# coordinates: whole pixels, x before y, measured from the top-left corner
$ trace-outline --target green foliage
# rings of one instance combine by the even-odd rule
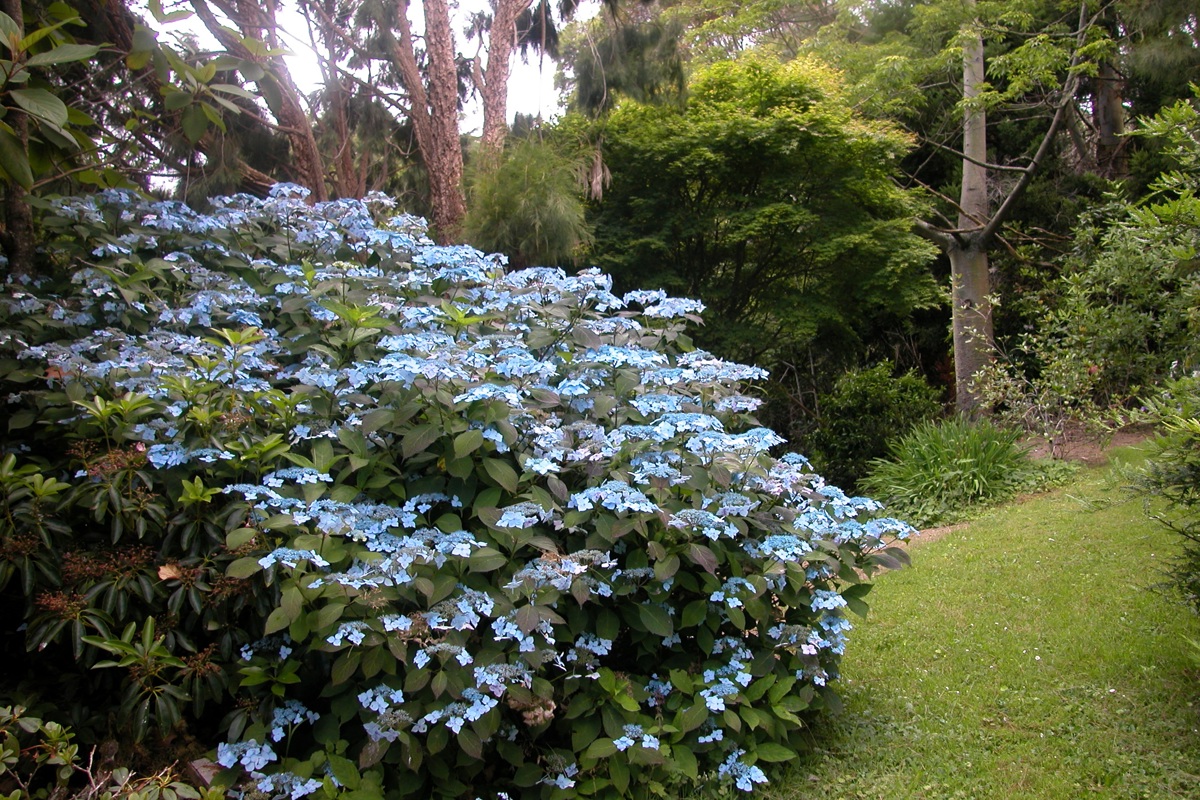
[[[93,149],[95,145],[84,129],[94,123],[87,114],[64,103],[53,78],[53,70],[63,65],[92,59],[100,49],[96,45],[76,44],[67,32],[67,25],[83,26],[77,13],[62,4],[53,7],[57,19],[24,35],[21,27],[7,14],[0,12],[0,108],[0,175],[26,190],[62,157]],[[30,122],[26,130],[13,127],[16,115]]]
[[[72,741],[76,735],[64,725],[34,716],[21,706],[0,707],[0,797],[4,800],[181,800],[219,800],[225,795],[220,789],[200,790],[180,778],[172,767],[141,778],[123,767],[104,769],[95,764],[95,751],[86,757]],[[14,785],[20,788],[3,795],[4,788]]]
[[[1145,389],[1200,364],[1200,316],[1200,259],[1200,125],[1196,105],[1182,102],[1153,119],[1143,121],[1143,134],[1161,141],[1178,166],[1152,182],[1152,195],[1138,205],[1115,201],[1090,213],[1076,234],[1075,249],[1060,277],[1039,300],[1036,309],[1041,312],[1037,329],[1020,337],[1007,356],[978,376],[980,393],[1005,421],[1057,439],[1065,424],[1093,421],[1109,408],[1129,406]]]
[[[611,114],[604,131],[605,157],[613,182],[595,211],[596,259],[623,288],[656,287],[703,298],[710,311],[700,341],[719,351],[773,366],[813,346],[853,358],[866,338],[900,326],[916,308],[936,306],[940,296],[926,269],[933,250],[911,233],[912,200],[892,182],[897,163],[910,141],[895,128],[854,115],[834,70],[808,58],[784,65],[750,58],[706,67],[694,76],[685,107],[656,107],[626,101]]]
[[[1058,462],[1032,463],[1018,442],[1019,431],[1002,429],[990,422],[957,418],[940,422],[920,423],[910,432],[889,443],[887,458],[873,460],[869,475],[860,482],[861,488],[880,498],[890,510],[911,520],[918,527],[960,520],[973,509],[1010,498],[1019,491],[1034,489],[1065,477],[1071,468]]]
[[[551,144],[532,138],[512,141],[495,165],[486,156],[472,180],[465,229],[466,239],[485,251],[507,253],[515,266],[560,264],[575,261],[592,239],[585,218],[581,184],[578,178],[579,166],[563,155]]]
[[[1200,378],[1192,376],[1167,382],[1162,388],[1146,398],[1137,419],[1156,425],[1159,431],[1151,443],[1144,474],[1135,482],[1135,490],[1149,498],[1160,498],[1166,501],[1166,509],[1152,515],[1182,537],[1183,547],[1171,570],[1171,578],[1193,610],[1200,613]]]
[[[435,247],[414,217],[389,217],[386,197],[308,205],[298,187],[279,186],[268,199],[227,198],[206,214],[116,191],[46,203],[47,253],[63,267],[64,281],[12,283],[0,306],[0,374],[10,402],[0,473],[0,594],[6,619],[23,621],[23,642],[6,664],[13,688],[50,690],[69,713],[128,742],[168,731],[216,748],[224,780],[274,797],[477,797],[661,796],[720,779],[747,790],[767,779],[762,766],[789,760],[805,741],[804,716],[830,705],[851,611],[865,613],[870,574],[905,562],[889,543],[911,529],[894,519],[857,520],[879,506],[829,487],[798,455],[769,456],[782,439],[756,423],[742,382],[764,374],[695,349],[684,329],[699,303],[644,291],[617,298],[606,275],[541,268],[505,273],[500,259],[466,247]]]
[[[805,441],[813,459],[828,480],[851,489],[867,474],[871,460],[886,456],[888,441],[906,433],[919,423],[931,420],[940,415],[942,408],[938,392],[919,376],[910,372],[895,378],[895,367],[888,361],[869,368],[855,369],[844,374],[829,392],[819,399],[820,419],[815,430]]]
[[[1078,800],[1087,796],[1116,800],[1191,797],[1195,792],[1200,736],[1196,730],[1196,652],[1184,637],[1200,641],[1200,617],[1181,612],[1176,599],[1154,590],[1179,543],[1171,532],[1146,517],[1139,503],[1126,501],[1127,470],[1141,461],[1141,449],[1125,449],[1108,454],[1120,467],[1086,468],[1061,489],[999,508],[938,538],[914,540],[911,550],[916,569],[888,573],[875,583],[871,618],[854,632],[853,657],[845,662],[845,710],[817,732],[813,754],[795,762],[790,778],[767,796],[779,800],[810,800],[818,796],[863,800],[956,799]]]

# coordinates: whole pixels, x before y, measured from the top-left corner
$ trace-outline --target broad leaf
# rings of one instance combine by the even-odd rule
[[[14,89],[8,93],[13,101],[23,110],[30,115],[47,121],[61,127],[67,125],[69,117],[66,105],[55,95],[44,89]]]

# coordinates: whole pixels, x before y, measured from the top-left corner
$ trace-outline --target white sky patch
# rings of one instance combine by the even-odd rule
[[[554,85],[557,64],[550,57],[539,58],[537,53],[530,53],[529,63],[525,63],[517,53],[513,58],[508,91],[508,123],[517,112],[551,119],[562,113],[564,106]],[[319,87],[323,81],[318,60],[308,40],[308,24],[292,0],[283,0],[278,8],[279,35],[292,53],[284,58],[298,89],[307,94]],[[462,33],[470,13],[487,7],[487,0],[465,0],[451,3],[455,37],[461,53],[469,54],[464,45],[472,46]],[[170,25],[158,26],[161,34],[193,34],[203,46],[217,49],[218,45],[197,18],[193,17]],[[476,93],[467,98],[459,125],[461,132],[479,135],[482,128],[482,104]],[[410,9],[414,31],[418,36],[423,28],[423,19],[418,2]],[[597,13],[599,4],[593,1],[584,3],[575,18],[585,19]],[[152,19],[141,1],[134,4],[135,11],[148,20]],[[175,6],[180,9],[190,8],[186,2]]]

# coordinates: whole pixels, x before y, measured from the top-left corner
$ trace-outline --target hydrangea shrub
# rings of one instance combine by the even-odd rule
[[[0,479],[5,507],[0,579],[11,619],[25,618],[30,671],[82,665],[80,701],[102,706],[107,686],[139,736],[155,725],[207,733],[229,781],[247,779],[263,797],[644,796],[719,779],[745,791],[767,779],[762,765],[794,757],[805,713],[829,705],[852,611],[865,612],[866,577],[902,557],[888,545],[911,529],[822,481],[799,455],[771,456],[783,439],[756,424],[749,384],[765,373],[695,349],[684,331],[703,306],[650,290],[615,297],[605,274],[538,268],[507,272],[502,257],[429,242],[418,219],[391,215],[386,197],[308,205],[296,187],[279,186],[269,198],[225,197],[208,214],[119,192],[55,201],[46,210],[47,252],[70,281],[11,284],[0,310],[0,352],[10,417]]]

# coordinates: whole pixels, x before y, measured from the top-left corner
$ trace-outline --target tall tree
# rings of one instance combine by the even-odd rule
[[[772,59],[748,59],[714,64],[696,73],[684,105],[653,105],[622,101],[604,123],[604,142],[613,182],[594,211],[597,264],[614,275],[619,289],[657,288],[702,299],[709,310],[699,341],[717,352],[772,367],[806,355],[810,347],[831,348],[851,362],[863,352],[864,340],[908,317],[914,309],[937,304],[937,290],[927,270],[932,248],[911,234],[912,196],[893,185],[898,163],[911,141],[893,125],[854,118],[835,72],[809,57],[782,66]]]
[[[458,127],[458,75],[449,6],[446,0],[422,0],[426,65],[423,71],[418,59],[416,41],[409,16],[410,0],[400,0],[392,8],[376,4],[377,21],[386,49],[410,102],[409,113],[417,145],[428,171],[434,235],[441,242],[457,241],[466,211],[462,185],[463,159]]]
[[[325,160],[318,149],[311,120],[300,93],[282,56],[286,49],[280,39],[275,3],[262,3],[257,0],[192,0],[192,8],[208,30],[229,53],[244,63],[257,64],[261,68],[250,73],[260,92],[290,143],[298,182],[310,190],[315,201],[325,200],[328,196],[325,180]],[[214,11],[214,6],[235,28],[225,25]]]
[[[911,179],[930,191],[930,213],[915,221],[917,232],[938,246],[949,261],[956,405],[965,414],[985,413],[973,384],[974,375],[994,357],[992,254],[1002,227],[1009,222],[1034,178],[1056,152],[1063,124],[1076,109],[1083,75],[1112,52],[1104,32],[1084,2],[1064,13],[1057,4],[1033,0],[1017,3],[968,0],[888,5],[863,4],[841,20],[842,44],[829,45],[837,36],[826,34],[825,50],[850,56],[842,62],[870,74],[864,84],[872,91],[859,94],[873,111],[901,116],[921,139],[920,161],[912,165]],[[872,56],[870,65],[863,64],[864,52]]]

